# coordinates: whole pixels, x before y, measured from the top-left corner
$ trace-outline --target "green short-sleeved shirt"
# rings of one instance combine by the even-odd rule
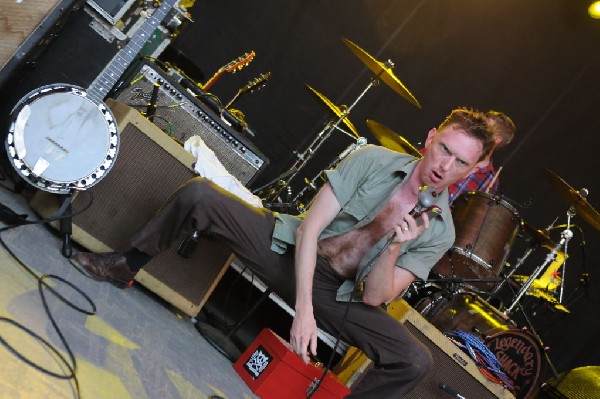
[[[396,190],[413,171],[419,160],[414,157],[389,150],[383,147],[367,145],[344,159],[335,169],[326,171],[326,176],[341,207],[340,212],[321,234],[320,239],[342,234],[352,229],[359,228],[369,223],[377,216]],[[454,243],[455,232],[448,201],[448,193],[446,189],[435,198],[437,204],[442,210],[441,215],[431,219],[429,228],[418,237],[405,243],[396,261],[396,266],[406,269],[421,279],[426,279],[432,267]],[[273,234],[272,249],[279,253],[285,252],[289,245],[295,245],[296,231],[304,215],[295,216],[275,213],[276,223]],[[367,265],[385,245],[387,238],[383,236],[365,255],[360,261],[356,278],[344,282],[338,291],[338,300],[349,300],[356,281],[361,281],[369,272]]]

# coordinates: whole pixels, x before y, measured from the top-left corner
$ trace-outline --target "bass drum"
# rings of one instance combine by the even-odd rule
[[[525,331],[510,329],[485,338],[484,343],[491,350],[502,365],[504,371],[514,390],[516,399],[532,399],[536,397],[543,380],[546,370],[546,361],[543,349],[538,339]]]
[[[441,331],[445,333],[454,330],[458,330],[473,334],[479,338],[491,350],[502,365],[504,371],[514,389],[515,397],[519,399],[533,399],[537,393],[545,373],[546,364],[542,348],[538,340],[529,333],[519,330],[516,324],[505,315],[478,296],[472,293],[459,293],[448,299],[438,293],[423,307],[420,312],[431,323]]]

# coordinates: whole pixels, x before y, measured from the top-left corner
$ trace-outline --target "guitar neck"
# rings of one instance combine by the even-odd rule
[[[208,91],[217,80],[222,76],[224,72],[217,72],[204,84],[202,88],[204,91]]]
[[[238,91],[234,96],[224,107],[225,109],[229,109],[231,106],[238,98],[243,92],[242,90],[238,90]]]
[[[97,103],[101,103],[125,71],[137,56],[142,48],[167,14],[178,0],[164,0],[161,5],[142,25],[123,49],[119,51],[113,59],[106,66],[99,75],[92,83],[87,91],[88,97]]]

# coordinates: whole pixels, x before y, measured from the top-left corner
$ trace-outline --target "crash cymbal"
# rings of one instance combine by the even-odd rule
[[[600,230],[600,215],[587,200],[587,189],[582,189],[578,191],[569,186],[565,181],[549,169],[544,170],[546,177],[554,189],[567,204],[574,207],[577,214],[597,230]]]
[[[522,220],[521,225],[522,228],[535,242],[541,246],[548,247],[554,247],[555,243],[551,240],[546,231],[537,229],[529,224]]]
[[[342,116],[343,112],[341,108],[337,106],[332,102],[325,96],[310,86],[310,85],[306,84],[306,87],[310,90],[320,99],[324,102],[327,106],[338,118]],[[357,130],[347,116],[343,120],[343,122],[350,131],[358,138],[361,137]]]
[[[404,153],[419,158],[422,156],[417,149],[408,142],[408,141],[385,125],[371,119],[367,119],[366,124],[370,130],[380,143],[383,146],[394,151]]]
[[[393,90],[411,103],[420,108],[422,108],[418,101],[406,87],[394,74],[392,70],[394,66],[390,59],[385,64],[377,60],[353,42],[345,38],[342,38],[343,41],[352,52],[375,74],[377,78],[381,80]]]

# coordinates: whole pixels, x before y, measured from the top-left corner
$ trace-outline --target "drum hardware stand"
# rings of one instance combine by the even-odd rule
[[[267,203],[272,203],[278,200],[278,198],[284,189],[289,186],[290,183],[314,155],[319,148],[329,137],[333,131],[338,125],[328,122],[309,145],[307,149],[301,153],[294,151],[296,156],[296,160],[290,169],[270,182],[254,191],[253,193],[257,195]],[[346,116],[342,115],[338,122]],[[338,129],[343,131],[343,129],[339,128]]]
[[[533,324],[521,303],[518,303],[519,309],[525,320],[528,326],[520,328],[523,330],[529,330],[529,332],[538,342],[544,354],[547,363],[550,368],[550,370],[555,378],[557,378],[558,374],[550,358],[549,353],[550,347],[545,347],[541,338],[534,327]]]
[[[349,107],[345,107],[340,116],[335,120],[326,124],[304,152],[296,154],[297,159],[290,169],[270,182],[252,192],[257,195],[268,205],[276,201],[283,190],[287,186],[314,155],[320,147],[330,136],[333,131],[337,129],[350,137],[354,138],[356,137],[338,126],[350,113],[354,106],[359,102],[369,89],[379,84],[379,76],[375,76]]]
[[[546,257],[544,263],[537,267],[525,283],[521,288],[513,302],[504,312],[505,316],[510,314],[516,305],[531,286],[533,282],[539,275],[551,262],[555,260],[559,250],[564,246],[564,251],[563,272],[562,274],[560,290],[558,302],[562,304],[564,288],[566,261],[568,256],[567,252],[569,240],[573,237],[573,233],[570,229],[571,223],[571,218],[575,216],[575,209],[572,205],[567,212],[567,221],[566,228],[561,233],[561,239],[558,244],[553,247],[550,253]]]
[[[522,265],[525,261],[538,246],[537,244],[536,244],[529,247],[525,253],[521,258],[517,259],[517,263],[515,265],[510,271],[494,289],[490,292],[489,297],[492,297],[496,295],[504,285],[511,277]]]
[[[306,179],[305,178],[306,186],[301,190],[292,198],[291,203],[293,204],[297,204],[299,208],[306,209],[312,203],[312,199],[308,204],[303,204],[299,202],[300,200],[309,189],[314,191],[318,189],[316,184],[318,180],[323,178],[324,170],[323,170],[310,180]],[[356,142],[351,144],[330,163],[325,169],[326,170],[333,168],[337,164],[347,157],[351,153],[357,150],[367,144],[367,140],[363,137],[358,137]]]

